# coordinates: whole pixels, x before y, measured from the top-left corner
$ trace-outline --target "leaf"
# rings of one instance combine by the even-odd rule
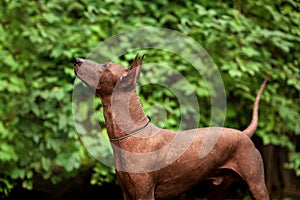
[[[60,129],[64,129],[62,128],[66,127],[67,123],[67,117],[64,115],[60,115],[59,119],[58,123],[59,121],[58,128]]]
[[[13,55],[6,55],[4,58],[3,63],[8,66],[12,68],[12,69],[16,69],[19,65],[12,56]]]
[[[51,164],[51,160],[49,158],[43,157],[41,159],[41,165],[43,169],[43,170],[48,171],[50,170]]]
[[[260,52],[253,48],[253,47],[247,46],[249,47],[242,47],[242,52],[247,56],[251,58],[253,57],[260,56]]]
[[[43,15],[42,15],[45,20],[51,24],[54,23],[61,21],[60,20],[59,16],[58,18],[57,15],[54,13],[43,13]]]
[[[5,128],[3,124],[0,120],[0,138],[3,139],[7,138],[9,136],[9,132],[6,128],[6,126]]]

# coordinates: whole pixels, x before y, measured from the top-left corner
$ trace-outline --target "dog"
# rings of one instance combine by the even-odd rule
[[[265,184],[263,162],[260,154],[250,139],[258,125],[258,105],[267,81],[267,77],[263,82],[258,93],[254,104],[252,120],[249,126],[244,131],[221,127],[210,127],[179,131],[175,131],[159,128],[152,124],[144,112],[136,91],[136,86],[138,82],[144,55],[139,60],[137,54],[129,68],[110,62],[103,64],[80,58],[76,58],[74,64],[75,75],[88,86],[95,91],[95,95],[100,98],[103,106],[105,122],[109,137],[113,150],[117,178],[123,193],[124,200],[157,200],[173,198],[188,190],[202,180],[211,180],[213,184],[220,185],[227,180],[228,172],[234,172],[247,183],[252,199],[259,200],[269,200],[269,195]],[[204,139],[213,140],[217,139],[206,156],[201,154],[205,148]]]

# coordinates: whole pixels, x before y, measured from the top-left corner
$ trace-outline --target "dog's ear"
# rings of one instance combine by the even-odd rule
[[[130,74],[132,70],[135,75],[134,80],[136,85],[138,81],[140,76],[141,68],[143,60],[145,55],[143,55],[140,59],[138,63],[136,64],[134,65],[136,66],[132,66],[129,68],[129,72]],[[135,64],[137,59],[138,54],[137,54],[135,60]]]
[[[129,71],[123,76],[122,76],[120,80],[122,85],[126,87],[133,86],[134,88],[137,84],[138,80],[140,76],[140,74],[143,58],[144,60],[144,55],[142,56],[138,62],[137,63],[138,55],[139,54],[137,54],[131,65],[128,69],[127,71]]]
[[[137,53],[133,61],[132,62],[131,66],[130,64],[129,70],[130,70],[136,67],[137,63],[138,57],[139,54]]]

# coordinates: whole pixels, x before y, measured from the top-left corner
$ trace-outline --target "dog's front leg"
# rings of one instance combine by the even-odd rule
[[[134,198],[134,200],[155,200],[154,193],[154,189],[151,189],[151,190],[143,194],[142,194],[138,197]]]
[[[124,200],[155,200],[155,185],[153,181],[153,177],[152,177],[151,173],[134,173],[118,172],[117,175],[118,181],[121,187],[123,192],[123,196]]]
[[[133,194],[131,192],[131,194],[127,192],[128,191],[123,192],[123,199],[126,200],[155,200],[154,193],[154,189],[150,189],[149,191],[146,191],[142,193],[136,194],[137,193]]]
[[[138,194],[134,193],[136,194],[129,194],[127,191],[123,192],[123,196],[124,200],[155,200],[154,193],[154,189],[150,189],[149,191],[146,191],[142,193],[139,192]]]

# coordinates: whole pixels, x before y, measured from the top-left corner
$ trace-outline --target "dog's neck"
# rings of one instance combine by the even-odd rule
[[[113,97],[112,96],[104,97],[100,97],[103,105],[104,111],[104,115],[106,126],[108,133],[110,139],[115,139],[125,137],[130,134],[144,127],[148,124],[149,120],[144,112],[138,96],[135,90],[132,94],[117,95]]]

